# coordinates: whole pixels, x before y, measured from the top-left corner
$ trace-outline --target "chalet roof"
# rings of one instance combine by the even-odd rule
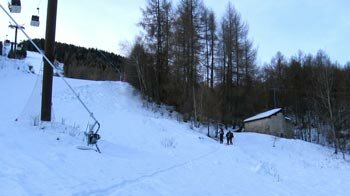
[[[256,115],[246,119],[243,121],[244,123],[258,120],[271,117],[271,116],[276,114],[280,112],[283,109],[281,108],[277,108],[275,109],[271,109],[273,110],[266,111],[262,113],[260,113]]]

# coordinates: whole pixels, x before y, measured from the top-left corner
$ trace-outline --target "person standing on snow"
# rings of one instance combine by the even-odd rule
[[[233,140],[234,136],[233,132],[229,131],[230,133],[230,137],[229,142],[232,146],[233,143]]]
[[[232,132],[230,130],[226,133],[227,145],[233,144],[232,141],[233,137],[234,137]]]
[[[226,136],[227,143],[225,144],[229,145],[229,139],[230,135],[229,132],[231,131],[228,131],[225,136]]]
[[[224,132],[222,127],[220,127],[219,136],[220,144],[224,143],[223,142]]]

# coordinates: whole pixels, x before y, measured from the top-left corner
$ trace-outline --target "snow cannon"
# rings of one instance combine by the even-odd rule
[[[96,149],[97,152],[101,153],[101,152],[97,144],[98,140],[102,137],[98,134],[99,128],[100,130],[100,126],[99,122],[95,121],[95,122],[88,132],[85,132],[85,135],[87,140],[87,144],[88,146],[95,145]],[[97,126],[97,127],[96,131],[94,131],[96,124]]]
[[[101,138],[99,134],[92,132],[94,131],[89,131],[87,134],[87,141],[88,145],[92,145],[97,144],[97,141]]]

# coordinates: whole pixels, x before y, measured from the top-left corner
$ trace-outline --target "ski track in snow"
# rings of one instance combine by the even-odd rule
[[[139,177],[133,179],[123,180],[123,181],[108,187],[101,189],[87,191],[83,191],[78,193],[73,194],[73,196],[77,196],[100,195],[109,195],[113,193],[117,189],[119,189],[132,184],[139,183],[147,179],[155,177],[158,175],[168,172],[175,169],[180,169],[181,167],[188,166],[188,165],[205,158],[213,154],[219,150],[219,148],[207,153],[195,158],[182,163],[176,164],[170,167],[163,169],[158,170],[152,173],[143,175]]]

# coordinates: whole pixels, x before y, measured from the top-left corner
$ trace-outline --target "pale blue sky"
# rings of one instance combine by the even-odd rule
[[[231,0],[237,10],[241,13],[242,17],[249,25],[250,29],[249,34],[258,50],[258,64],[268,63],[278,50],[288,57],[297,53],[299,49],[305,52],[315,54],[319,48],[326,51],[332,59],[344,64],[350,60],[350,42],[348,38],[350,31],[350,1],[344,0]],[[81,46],[98,48],[116,53],[125,54],[119,44],[126,42],[132,42],[140,30],[137,25],[141,17],[140,7],[144,7],[146,0],[59,0],[56,40]],[[29,26],[30,16],[36,12],[36,8],[40,0],[22,0],[22,14],[12,14],[20,23],[25,25],[31,37],[44,37],[45,33],[46,7],[47,0],[41,0],[40,6],[41,10],[41,28],[36,28]],[[228,0],[204,0],[205,4],[216,12],[219,20],[225,10]],[[0,16],[0,39],[4,41],[7,33],[13,40],[13,31],[7,30],[8,22],[7,18],[1,11]],[[3,6],[7,6],[7,0],[0,0]],[[21,35],[19,39],[25,39]]]

